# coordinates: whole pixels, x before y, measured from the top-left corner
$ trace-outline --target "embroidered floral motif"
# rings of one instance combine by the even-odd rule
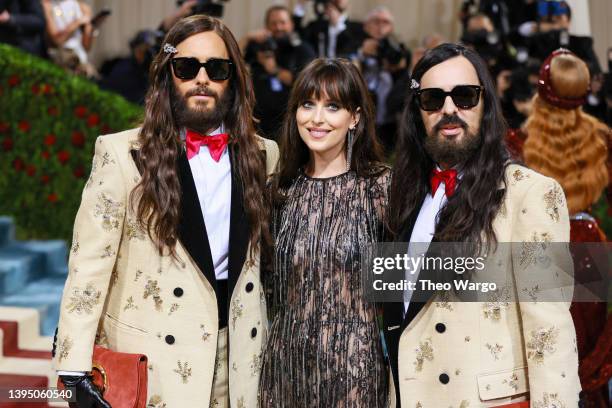
[[[417,405],[416,403],[415,408],[423,408],[422,403],[418,401],[417,400]]]
[[[516,373],[513,373],[509,379],[504,379],[502,383],[505,384],[507,384],[516,391],[518,390],[518,377]]]
[[[251,376],[253,377],[257,375],[260,372],[261,368],[262,361],[259,355],[255,354],[254,353],[250,363]]]
[[[523,288],[522,291],[525,292],[534,303],[537,303],[537,294],[539,293],[540,289],[539,290],[539,285],[536,285],[530,289],[527,288]]]
[[[166,407],[166,403],[164,403],[160,395],[152,395],[147,405],[147,408],[164,408]]]
[[[126,311],[129,309],[138,309],[138,306],[135,305],[134,302],[133,296],[130,296],[127,300],[127,302],[125,306],[124,307],[124,311]]]
[[[118,272],[116,266],[111,273],[110,280],[110,286],[115,286],[118,281]]]
[[[563,193],[560,187],[556,183],[552,189],[545,193],[544,197],[545,207],[547,213],[554,222],[559,222],[559,208],[563,206]]]
[[[465,400],[462,400],[460,404],[459,408],[468,408],[469,406],[469,401]]]
[[[434,357],[433,351],[434,352],[433,348],[431,344],[431,338],[427,338],[424,342],[420,342],[419,347],[415,350],[416,354],[416,358],[413,363],[416,371],[421,371],[423,367],[425,360],[432,361]]]
[[[205,330],[205,325],[203,324],[201,324],[200,327],[203,332],[202,336],[202,340],[204,341],[208,340],[208,339],[211,335],[210,333]]]
[[[534,232],[531,238],[531,242],[523,242],[521,248],[521,253],[520,266],[525,267],[538,262],[545,262],[546,257],[544,254],[548,243],[552,241],[552,237],[548,232],[540,233]]]
[[[507,287],[503,287],[494,291],[490,293],[488,297],[488,301],[483,304],[484,314],[485,318],[489,318],[493,320],[500,320],[501,316],[502,310],[509,306],[510,295],[509,291]]]
[[[232,368],[236,373],[238,370],[238,368],[236,362],[233,362],[232,364]]]
[[[180,305],[177,303],[172,303],[168,315],[170,315],[175,312],[175,311],[179,309]]]
[[[116,253],[113,249],[111,245],[105,246],[103,254],[101,256],[102,259],[110,257],[112,257],[117,254]]]
[[[140,240],[144,240],[145,238],[145,234],[138,222],[138,221],[129,218],[126,224],[126,234],[129,240],[137,239]]]
[[[503,217],[505,218],[507,215],[507,208],[505,200],[501,205],[499,209],[499,214]]]
[[[93,309],[100,301],[101,292],[94,287],[92,283],[88,283],[84,290],[78,287],[74,287],[70,298],[70,302],[67,307],[68,312],[71,313],[75,311],[80,315],[82,313],[91,314]]]
[[[213,398],[210,403],[209,408],[214,408],[219,406],[219,403],[217,399],[215,398]]]
[[[543,400],[539,401],[532,402],[532,408],[566,408],[566,405],[562,401],[558,399],[558,395],[555,393],[547,394],[549,393],[543,393]]]
[[[112,158],[111,160],[110,153],[106,152],[102,155],[102,158],[101,167],[104,167],[109,164],[115,164],[115,162]]]
[[[179,360],[177,364],[178,365],[178,369],[174,369],[173,371],[181,376],[183,384],[187,384],[190,376],[192,375],[192,371],[190,367],[188,362],[185,362],[183,365],[180,360]]]
[[[123,203],[115,201],[104,193],[98,195],[98,202],[95,207],[94,216],[102,219],[102,228],[107,231],[119,230],[122,217],[122,211]]]
[[[449,301],[450,297],[450,295],[448,291],[444,291],[440,293],[439,297],[440,301],[436,302],[435,303],[436,307],[439,308],[446,309],[449,311],[453,311],[453,307]]]
[[[471,338],[470,336],[465,336],[464,341],[466,342],[470,342]]]
[[[147,282],[143,296],[144,300],[151,296],[155,304],[155,309],[161,312],[162,308],[163,301],[160,296],[160,290],[157,280],[152,280],[150,278]]]
[[[490,352],[496,361],[497,360],[499,359],[499,355],[501,352],[503,348],[503,346],[497,343],[494,344],[496,345],[492,345],[488,343],[485,344],[485,345]]]
[[[246,403],[245,405],[244,397],[241,396],[237,401],[237,408],[246,408]]]
[[[138,280],[143,273],[141,270],[137,270],[135,274],[134,282],[138,281]]]
[[[528,352],[527,357],[533,360],[537,363],[542,363],[546,354],[551,354],[555,352],[555,346],[557,341],[559,330],[553,326],[547,329],[541,328],[540,329],[531,331],[530,335],[530,339],[527,345]]]
[[[108,340],[106,332],[102,327],[96,335],[95,340],[95,344],[106,347],[107,345],[108,347]]]
[[[75,233],[71,247],[71,253],[75,255],[78,254],[80,248],[80,244],[78,238],[78,234]]]
[[[235,329],[235,324],[237,319],[242,316],[244,307],[240,302],[240,298],[237,297],[232,303],[231,311],[232,315],[232,321],[233,329]]]
[[[245,263],[244,265],[246,269],[250,269],[255,265],[255,261],[253,259],[249,258]]]
[[[516,169],[512,174],[512,176],[516,182],[529,178],[530,178],[530,175],[525,173],[520,169]]]
[[[60,342],[58,350],[59,361],[60,363],[63,359],[67,358],[73,345],[73,341],[70,337],[66,337]]]

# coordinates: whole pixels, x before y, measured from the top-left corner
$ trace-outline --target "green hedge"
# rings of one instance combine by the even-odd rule
[[[120,96],[100,90],[96,85],[85,79],[71,75],[49,62],[32,56],[12,47],[0,43],[0,214],[13,216],[16,222],[18,237],[22,239],[50,239],[57,238],[70,239],[75,214],[80,201],[82,189],[90,171],[94,143],[97,136],[135,127],[142,113],[141,108],[129,103]]]

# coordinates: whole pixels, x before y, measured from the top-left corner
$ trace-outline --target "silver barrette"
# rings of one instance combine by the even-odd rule
[[[414,79],[411,79],[410,89],[413,90],[418,89],[420,88],[420,84]]]
[[[174,54],[178,52],[178,51],[175,47],[168,43],[165,43],[163,50],[165,53]]]

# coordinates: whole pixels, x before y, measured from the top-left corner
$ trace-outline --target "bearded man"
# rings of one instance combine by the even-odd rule
[[[90,377],[94,342],[118,352],[141,353],[148,357],[148,407],[184,407],[197,405],[221,407],[256,406],[259,372],[259,356],[266,337],[265,303],[259,277],[259,243],[268,230],[266,207],[263,202],[266,174],[272,170],[279,155],[276,144],[256,136],[252,119],[254,99],[248,75],[234,36],[219,20],[199,14],[179,21],[167,34],[164,45],[152,64],[151,85],[147,95],[143,127],[97,138],[91,175],[84,189],[76,221],[53,359],[63,383],[76,388],[77,407],[108,406]]]
[[[577,407],[580,388],[575,331],[569,310],[574,282],[565,280],[572,267],[565,243],[569,242],[568,210],[562,188],[552,179],[510,162],[504,145],[505,123],[486,64],[475,52],[459,45],[443,44],[427,52],[415,67],[405,110],[390,195],[390,223],[398,238],[410,248],[418,244],[441,248],[440,243],[459,243],[485,254],[484,270],[471,273],[468,279],[494,279],[496,271],[502,273],[504,286],[489,294],[489,301],[460,301],[460,292],[426,289],[420,283],[436,276],[449,281],[464,279],[457,270],[435,274],[420,269],[415,290],[406,294],[404,303],[384,303],[384,328],[392,376],[391,406],[408,408],[467,407]],[[530,248],[549,248],[546,267],[538,264],[540,257],[530,257]],[[546,297],[539,291],[538,281],[547,283]],[[528,292],[531,298],[520,297]]]

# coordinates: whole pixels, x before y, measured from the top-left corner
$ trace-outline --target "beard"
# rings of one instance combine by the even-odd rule
[[[471,158],[481,145],[481,138],[479,133],[470,132],[467,123],[455,115],[449,116],[445,115],[433,128],[431,134],[428,134],[424,142],[424,149],[437,164],[444,163],[450,167],[459,166],[465,163]],[[442,127],[450,124],[459,125],[464,131],[464,137],[458,142],[451,140],[440,134]]]
[[[226,89],[221,95],[218,94],[208,87],[204,86],[200,86],[190,90],[183,96],[174,87],[171,106],[174,118],[179,126],[187,128],[203,134],[212,131],[220,126],[226,117],[232,104],[232,92]],[[188,102],[188,98],[195,95],[205,95],[214,98],[214,107],[208,107],[202,103],[197,103],[194,108],[189,107]]]

